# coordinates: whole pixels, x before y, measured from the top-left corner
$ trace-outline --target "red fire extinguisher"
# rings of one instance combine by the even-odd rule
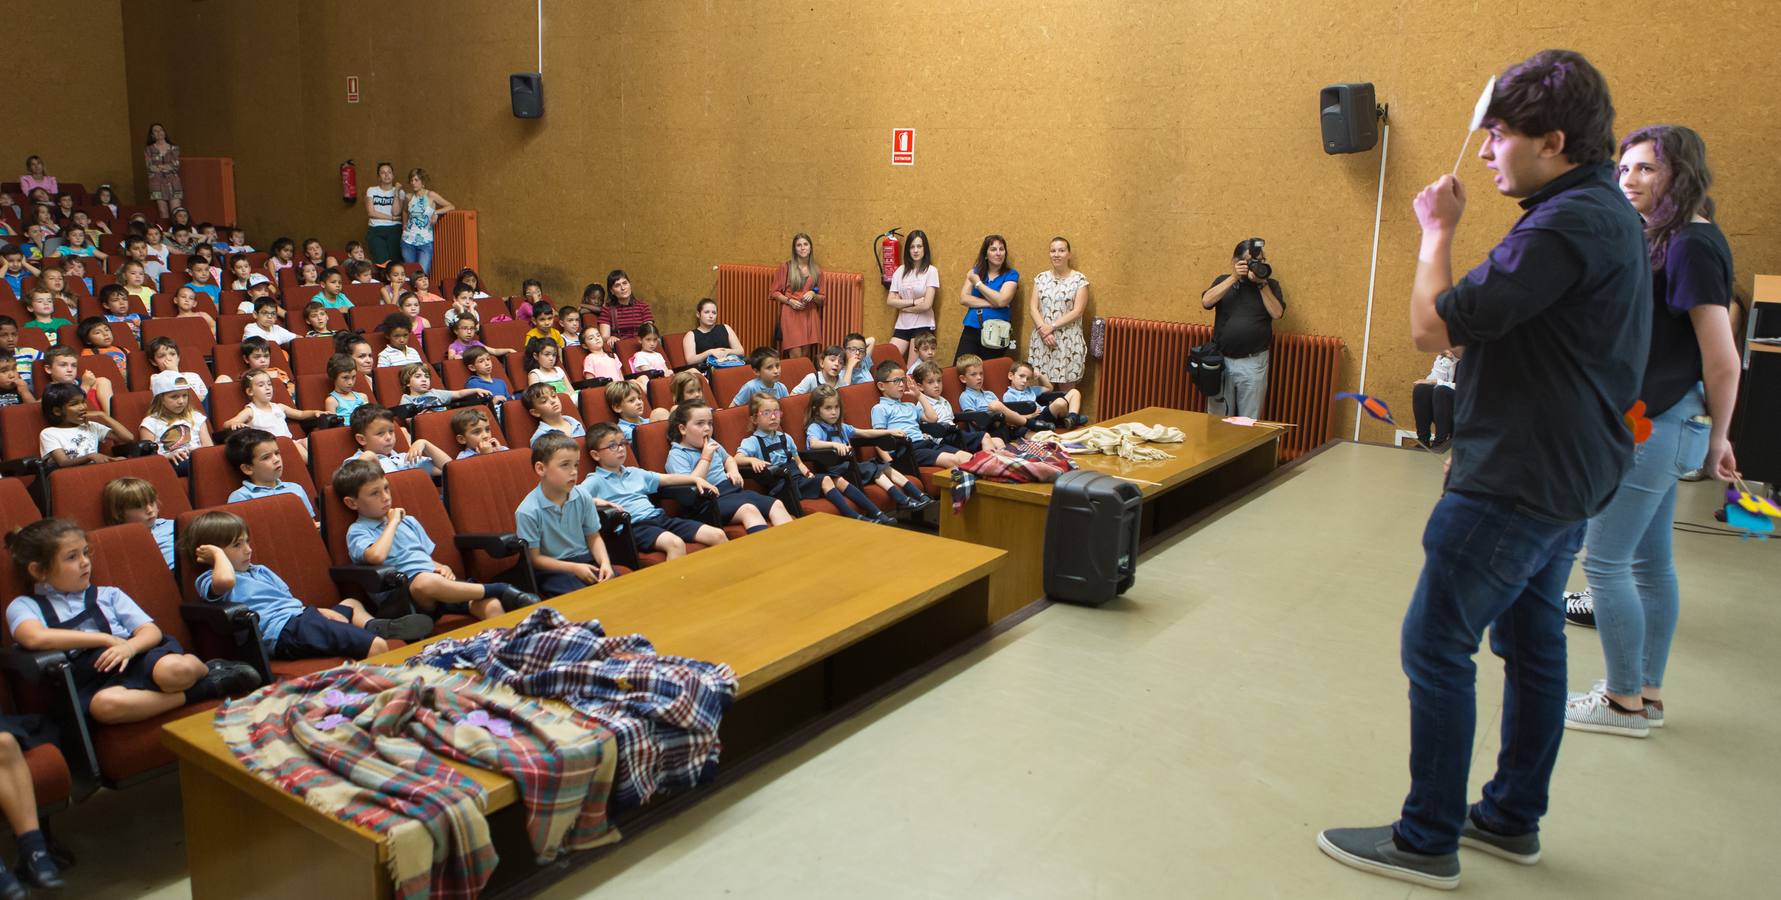
[[[892,228],[874,239],[874,253],[880,261],[882,282],[888,286],[897,267],[901,264],[900,253],[900,246],[902,239],[898,234],[898,228]]]
[[[340,167],[340,175],[343,201],[350,204],[356,202],[358,198],[356,167],[352,159],[347,159]]]

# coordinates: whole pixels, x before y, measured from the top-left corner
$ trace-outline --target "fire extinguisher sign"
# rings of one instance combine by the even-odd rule
[[[915,162],[914,146],[915,136],[915,129],[911,128],[893,128],[891,163],[895,165],[913,166]]]
[[[360,80],[358,76],[347,76],[346,103],[356,104],[360,102]]]

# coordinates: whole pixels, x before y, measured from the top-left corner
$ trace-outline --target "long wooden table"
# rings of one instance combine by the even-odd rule
[[[1103,472],[1131,481],[1141,489],[1143,498],[1141,536],[1146,538],[1171,526],[1266,477],[1276,468],[1280,428],[1268,426],[1234,426],[1207,414],[1151,406],[1095,425],[1109,426],[1125,422],[1172,426],[1184,432],[1184,442],[1148,444],[1174,456],[1168,460],[1138,461],[1102,455],[1079,455],[1073,460],[1084,469]],[[1052,492],[1052,484],[1014,484],[976,480],[972,496],[960,514],[952,513],[951,472],[941,475],[940,535],[1006,550],[1009,561],[990,580],[990,615],[998,621],[1043,596],[1044,531]]]
[[[988,578],[1006,555],[992,548],[826,515],[815,515],[547,602],[574,620],[598,619],[609,634],[642,633],[661,653],[729,663],[739,678],[738,698],[721,726],[725,763],[733,764],[988,626]],[[390,896],[387,854],[377,834],[325,815],[255,777],[235,760],[204,713],[166,725],[162,739],[178,758],[193,897],[381,898]],[[506,809],[507,828],[490,816],[503,861],[490,887],[522,877],[530,863],[512,781],[499,773],[460,766],[488,791],[488,813]],[[519,622],[530,610],[521,610],[450,633],[453,638]],[[380,665],[397,664],[420,651],[424,641],[367,660]]]

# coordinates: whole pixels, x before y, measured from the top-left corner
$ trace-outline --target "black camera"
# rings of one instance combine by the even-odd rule
[[[1252,237],[1241,244],[1242,251],[1246,252],[1249,258],[1248,263],[1249,272],[1256,279],[1265,280],[1271,277],[1272,267],[1266,260],[1262,258],[1264,250],[1264,240],[1258,237]]]

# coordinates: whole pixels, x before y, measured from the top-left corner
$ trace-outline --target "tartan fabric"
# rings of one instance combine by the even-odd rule
[[[972,495],[976,479],[1014,483],[1054,482],[1062,473],[1077,467],[1061,445],[1055,442],[1023,439],[1011,442],[1001,451],[980,450],[954,473],[953,512],[961,511]]]
[[[642,635],[606,636],[598,621],[574,622],[548,606],[540,607],[511,629],[490,629],[467,639],[444,639],[433,642],[408,664],[477,669],[487,678],[529,696],[559,699],[612,731],[617,745],[613,804],[621,809],[642,805],[660,790],[695,786],[711,780],[721,751],[717,729],[738,688],[730,666],[659,654]]]
[[[220,706],[215,725],[230,751],[257,777],[299,797],[317,810],[385,836],[395,898],[468,898],[478,895],[498,862],[483,813],[487,798],[477,783],[446,763],[451,758],[512,776],[524,807],[533,849],[540,861],[619,839],[605,814],[615,762],[610,733],[584,717],[560,714],[469,674],[348,665],[287,681]]]

